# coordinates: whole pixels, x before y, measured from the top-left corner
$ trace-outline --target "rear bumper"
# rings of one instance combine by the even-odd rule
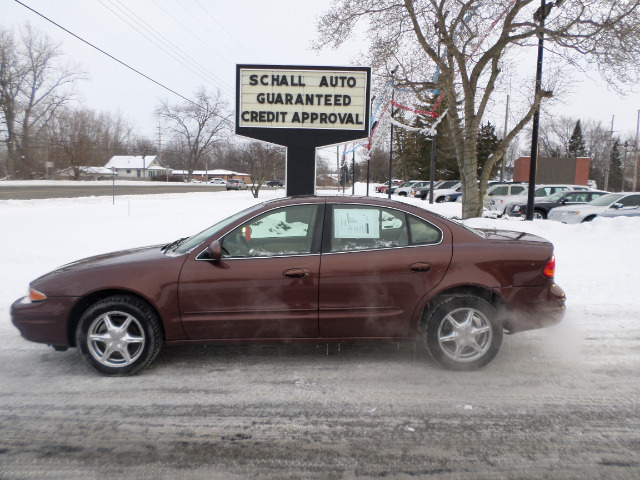
[[[29,341],[58,346],[70,346],[67,326],[70,312],[78,298],[72,297],[50,297],[41,302],[30,302],[23,297],[17,300],[12,304],[10,312],[13,325],[20,331],[22,337]]]
[[[563,319],[566,309],[566,295],[562,288],[550,281],[551,284],[539,287],[519,288],[505,288],[500,291],[508,306],[508,310],[505,314],[504,328],[510,333],[515,333],[557,325]]]

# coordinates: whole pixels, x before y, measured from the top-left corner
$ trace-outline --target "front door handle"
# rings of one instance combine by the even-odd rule
[[[431,268],[431,264],[427,262],[418,262],[410,265],[410,270],[414,272],[425,273],[429,272]]]
[[[308,278],[312,275],[311,274],[310,270],[303,268],[294,268],[283,271],[283,276],[286,278],[301,278],[303,279]]]

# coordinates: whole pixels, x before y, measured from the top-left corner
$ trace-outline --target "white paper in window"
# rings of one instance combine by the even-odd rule
[[[334,235],[336,239],[345,238],[370,238],[375,239],[379,238],[380,227],[379,212],[377,209],[334,209]]]

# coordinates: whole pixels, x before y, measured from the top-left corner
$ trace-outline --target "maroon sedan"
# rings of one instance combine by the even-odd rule
[[[564,314],[565,294],[553,281],[555,267],[552,244],[537,236],[519,232],[474,230],[417,207],[385,199],[311,196],[280,199],[260,204],[234,215],[193,236],[172,243],[97,256],[66,265],[31,282],[29,295],[16,301],[11,308],[12,321],[27,340],[49,344],[59,351],[75,346],[86,363],[105,375],[130,375],[142,370],[155,358],[164,345],[265,343],[282,342],[419,341],[439,364],[458,370],[476,369],[489,363],[498,352],[504,333],[513,333],[559,323]]]

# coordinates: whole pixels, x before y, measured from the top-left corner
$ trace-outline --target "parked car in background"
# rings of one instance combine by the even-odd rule
[[[267,182],[266,185],[269,187],[283,187],[284,185],[284,181],[275,179]]]
[[[245,190],[249,187],[248,186],[242,179],[229,179],[226,183],[226,189],[229,190]]]
[[[559,221],[565,223],[572,224],[591,221],[598,216],[607,213],[617,216],[623,213],[635,213],[640,206],[640,193],[610,193],[583,205],[557,207],[550,211],[548,217],[551,220]]]
[[[527,189],[527,185],[519,183],[497,183],[489,186],[483,199],[483,207],[488,209],[492,197],[502,197],[518,195],[522,192]]]
[[[213,178],[209,180],[209,183],[219,185],[225,185],[226,183],[224,179],[222,178]]]
[[[550,210],[557,207],[563,206],[584,204],[609,193],[604,191],[584,190],[578,191],[565,191],[557,192],[549,196],[534,199],[534,209],[533,218],[538,219],[546,219]],[[522,217],[527,215],[527,201],[521,203],[510,203],[506,209],[506,214],[513,217]]]
[[[489,216],[501,216],[505,213],[508,206],[513,203],[527,203],[528,197],[528,186],[525,186],[524,190],[517,195],[497,196],[498,195],[492,197],[489,203],[489,212],[485,211],[482,215]],[[533,199],[538,198],[546,197],[557,192],[573,190],[589,190],[588,186],[580,185],[571,185],[562,184],[558,185],[538,185],[535,190]]]
[[[407,341],[424,348],[440,365],[457,370],[480,369],[497,355],[505,332],[514,333],[559,323],[565,311],[565,292],[554,282],[555,262],[552,243],[528,233],[469,228],[413,205],[374,197],[308,196],[276,199],[249,207],[194,235],[174,242],[91,257],[62,267],[29,283],[28,295],[15,301],[11,308],[11,320],[26,340],[52,345],[57,351],[75,347],[86,364],[105,375],[132,375],[149,365],[165,346],[204,344],[303,343],[340,343],[362,341]]]
[[[449,190],[456,187],[460,185],[460,180],[441,180],[434,183],[433,187],[434,195],[437,190]],[[429,192],[431,189],[431,185],[428,181],[427,184],[422,187],[412,189],[410,194],[412,197],[419,198],[425,200],[429,198]]]
[[[439,203],[444,202],[447,195],[461,191],[461,183],[458,179],[458,181],[446,181],[439,185],[437,189],[434,189],[434,202]],[[426,184],[426,186],[416,190],[413,197],[420,198],[423,200],[427,200],[429,196],[430,192],[430,186]]]
[[[387,193],[388,188],[388,184],[389,182],[387,181],[380,185],[376,186],[375,191],[378,193]],[[392,181],[392,185],[396,186],[401,184],[405,182],[404,181],[399,179],[395,179]]]
[[[407,187],[412,187],[410,186],[417,182],[416,180],[409,180],[411,181],[404,182],[400,184],[391,186],[391,193],[394,194],[399,189]]]
[[[462,192],[454,192],[456,193],[449,194],[445,196],[445,202],[455,202],[462,201]]]
[[[429,185],[429,181],[416,180],[418,181],[410,181],[400,186],[395,189],[394,193],[400,196],[409,196],[412,190],[421,188]]]

